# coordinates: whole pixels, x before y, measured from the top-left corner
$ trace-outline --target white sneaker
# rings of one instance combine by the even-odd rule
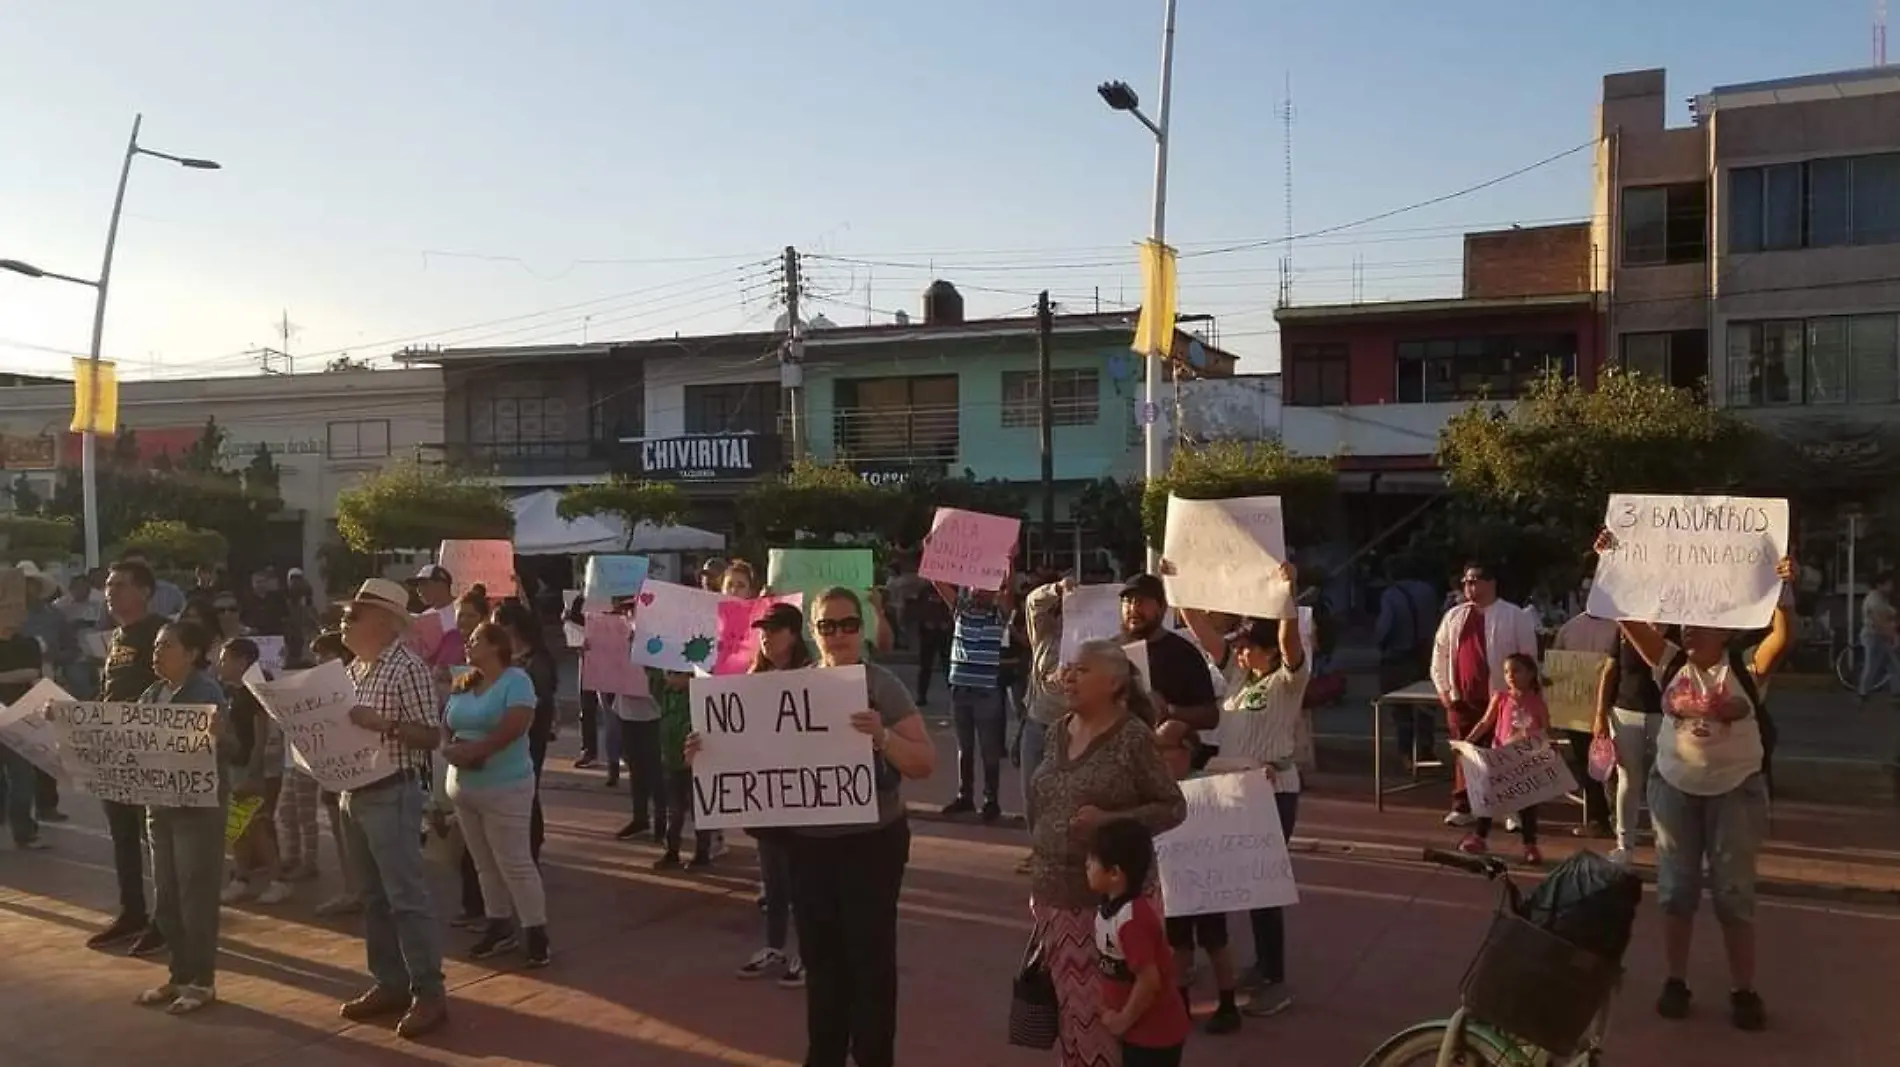
[[[1469,813],[1454,810],[1448,813],[1443,820],[1444,825],[1451,827],[1464,827],[1472,825],[1476,818]]]
[[[715,831],[709,853],[710,857],[716,859],[724,855],[729,850],[724,832]]]
[[[755,953],[736,973],[737,977],[745,979],[753,979],[762,977],[785,968],[787,958],[779,950],[764,948]]]
[[[1519,818],[1515,815],[1505,817],[1504,828],[1506,832],[1513,833],[1517,832],[1520,827],[1520,823]]]
[[[232,880],[226,884],[220,895],[221,904],[234,905],[242,902],[250,898],[250,886],[242,880]]]
[[[806,972],[801,960],[797,957],[787,957],[785,969],[778,981],[779,986],[788,989],[803,989],[806,985]]]
[[[279,880],[274,880],[256,898],[256,904],[267,906],[281,904],[291,899],[294,894],[294,889],[289,883]]]

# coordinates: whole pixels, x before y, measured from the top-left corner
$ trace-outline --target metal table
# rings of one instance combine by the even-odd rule
[[[1425,783],[1418,773],[1420,769],[1445,770],[1450,766],[1445,761],[1433,758],[1413,762],[1409,780],[1388,789],[1384,784],[1383,767],[1384,754],[1383,727],[1387,705],[1407,708],[1413,720],[1415,737],[1422,710],[1436,721],[1442,715],[1437,693],[1431,681],[1420,681],[1377,697],[1372,701],[1375,793],[1376,811],[1384,811],[1384,799],[1387,795],[1417,788]]]

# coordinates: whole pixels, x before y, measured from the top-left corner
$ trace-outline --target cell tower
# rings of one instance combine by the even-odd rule
[[[1284,169],[1284,240],[1283,251],[1279,266],[1280,280],[1279,305],[1284,306],[1290,305],[1293,276],[1292,258],[1294,231],[1293,127],[1295,116],[1288,71],[1286,76],[1284,97],[1278,109],[1282,124]]]
[[[1886,0],[1875,0],[1872,32],[1873,62],[1874,67],[1883,67],[1887,65],[1887,7]]]

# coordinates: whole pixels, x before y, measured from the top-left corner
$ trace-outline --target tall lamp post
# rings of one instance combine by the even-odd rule
[[[1138,94],[1126,83],[1119,80],[1098,85],[1098,92],[1111,109],[1129,113],[1150,131],[1156,141],[1150,239],[1157,247],[1165,241],[1165,226],[1171,90],[1176,18],[1176,0],[1166,0],[1157,118],[1151,120],[1140,110]],[[1161,465],[1161,439],[1156,430],[1159,412],[1162,370],[1160,354],[1150,352],[1145,357],[1144,402],[1140,413],[1144,428],[1144,478],[1151,483],[1159,474]],[[1151,574],[1158,566],[1158,551],[1150,544],[1147,549],[1146,568]]]
[[[143,118],[136,114],[127,144],[109,221],[102,263],[98,278],[92,280],[45,270],[20,260],[0,259],[0,269],[33,278],[48,278],[93,287],[96,295],[89,353],[89,369],[96,404],[105,317],[115,247],[131,166],[135,157],[142,155],[165,160],[190,169],[217,170],[222,165],[207,159],[179,156],[143,147],[137,142]],[[81,458],[83,513],[86,559],[88,569],[100,566],[100,536],[96,473],[97,432],[93,412],[87,411],[84,418]]]

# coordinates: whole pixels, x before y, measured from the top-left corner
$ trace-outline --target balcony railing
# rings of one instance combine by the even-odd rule
[[[955,464],[960,457],[959,414],[955,406],[891,408],[845,408],[834,412],[834,441],[838,460],[860,464]]]

